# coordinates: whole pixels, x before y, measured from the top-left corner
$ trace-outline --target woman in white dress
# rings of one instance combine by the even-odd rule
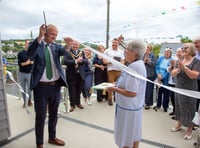
[[[116,83],[115,87],[108,87],[106,91],[115,92],[116,104],[115,121],[114,132],[114,136],[116,144],[121,148],[137,148],[139,147],[139,143],[142,138],[142,113],[145,97],[146,81],[143,80],[128,74],[129,73],[123,72],[122,73],[117,82]],[[142,56],[144,55],[146,47],[146,44],[143,40],[139,39],[132,39],[127,45],[127,47],[125,51],[125,60],[129,63],[128,67],[144,77],[146,77],[146,69],[143,61],[142,60]]]

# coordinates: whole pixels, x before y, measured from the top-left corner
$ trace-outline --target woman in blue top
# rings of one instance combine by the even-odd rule
[[[163,56],[159,57],[159,58],[156,65],[156,72],[158,83],[160,83],[164,85],[168,85],[169,73],[167,70],[167,67],[170,66],[170,62],[172,53],[172,49],[170,48],[166,48]],[[164,109],[164,112],[167,112],[167,110],[169,102],[169,90],[166,89],[162,87],[161,86],[158,90],[157,105],[154,109],[159,109],[161,106],[162,105]]]

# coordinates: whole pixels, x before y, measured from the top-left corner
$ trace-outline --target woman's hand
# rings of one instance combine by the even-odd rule
[[[116,87],[108,87],[107,86],[106,91],[111,92],[112,92],[116,91]]]
[[[162,80],[162,76],[163,75],[159,74],[157,76],[158,81],[161,81]]]
[[[179,60],[178,63],[178,67],[182,70],[184,70],[185,66],[181,60]]]
[[[176,60],[170,60],[170,64],[173,68],[174,66],[175,68]]]
[[[180,69],[178,68],[174,68],[171,72],[171,76],[173,77],[177,76],[178,73],[180,73]]]

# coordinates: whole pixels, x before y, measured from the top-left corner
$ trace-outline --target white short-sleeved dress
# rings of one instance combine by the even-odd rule
[[[132,147],[133,146],[133,142],[142,140],[142,113],[145,97],[146,81],[140,79],[130,75],[126,72],[122,72],[122,73],[118,80],[116,84],[116,86],[120,88],[124,88],[129,91],[135,92],[138,94],[134,97],[127,97],[116,92],[115,94],[116,102],[116,106],[114,130],[114,136],[116,144],[121,148],[121,147],[126,146]],[[138,60],[129,65],[129,69],[130,68],[135,71],[139,74],[144,77],[146,77],[146,70],[144,64],[142,60]]]

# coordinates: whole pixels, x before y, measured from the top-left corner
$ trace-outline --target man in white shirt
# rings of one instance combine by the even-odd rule
[[[115,38],[114,40],[113,38],[112,44],[112,48],[107,49],[104,53],[108,56],[114,59],[123,64],[124,64],[124,53],[121,49],[117,48],[119,47],[119,42],[117,38]],[[111,83],[115,82],[117,80],[121,73],[121,70],[115,65],[114,65],[109,61],[105,61],[106,65],[107,63],[107,68],[108,82]],[[113,104],[112,97],[112,93],[108,92],[108,104],[112,106]]]

